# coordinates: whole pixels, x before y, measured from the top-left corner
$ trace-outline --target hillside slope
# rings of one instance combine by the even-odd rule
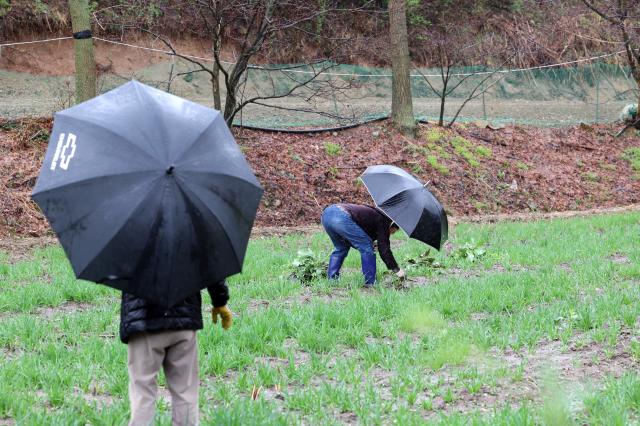
[[[495,130],[475,125],[459,125],[449,131],[430,125],[421,125],[419,138],[408,140],[393,130],[386,121],[341,132],[310,135],[262,132],[234,129],[236,137],[265,190],[257,218],[258,226],[291,226],[317,223],[324,205],[341,201],[372,203],[358,177],[368,165],[385,163],[400,166],[420,177],[440,200],[450,214],[458,215],[520,212],[577,210],[625,205],[640,202],[640,138],[636,132],[615,139],[613,127],[584,125],[567,128],[540,129],[531,127],[509,127]],[[46,222],[29,197],[45,151],[52,123],[49,119],[0,122],[0,235],[14,234],[38,236],[49,232]]]

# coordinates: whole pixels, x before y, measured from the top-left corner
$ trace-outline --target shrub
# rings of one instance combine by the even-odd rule
[[[291,268],[292,269],[291,276],[299,280],[303,283],[307,283],[324,277],[328,267],[328,262],[320,259],[316,256],[312,250],[309,249],[305,250],[299,250],[296,258],[292,261]]]

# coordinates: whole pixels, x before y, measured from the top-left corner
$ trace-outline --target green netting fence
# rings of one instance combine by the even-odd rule
[[[455,87],[446,98],[444,118],[449,121],[466,101],[457,121],[482,121],[498,124],[516,123],[543,126],[557,126],[581,123],[601,123],[616,121],[623,107],[638,100],[638,89],[627,68],[618,64],[594,60],[569,65],[527,70],[497,70],[484,67],[461,67],[452,69],[448,89]],[[391,77],[388,69],[339,64],[322,63],[313,66],[289,64],[265,65],[249,69],[239,92],[240,99],[259,98],[258,103],[249,103],[237,116],[234,123],[265,128],[309,128],[343,126],[388,115],[391,107]],[[0,67],[0,118],[14,118],[28,116],[46,116],[73,104],[73,76],[54,76],[12,72]],[[164,60],[156,60],[148,66],[125,75],[107,72],[98,77],[99,92],[105,92],[132,78],[208,106],[213,106],[212,88],[209,75],[198,71],[195,65],[179,58],[164,56]],[[441,104],[440,94],[443,88],[440,68],[414,70],[411,77],[414,112],[417,118],[430,121],[438,120]],[[144,51],[130,49],[131,55],[144,55]],[[622,60],[610,54],[607,61]],[[315,75],[320,68],[324,73]]]

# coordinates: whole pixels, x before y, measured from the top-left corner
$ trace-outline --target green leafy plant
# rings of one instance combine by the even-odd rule
[[[602,179],[600,177],[597,173],[591,172],[586,172],[582,174],[582,178],[586,181],[591,182],[598,182]]]
[[[14,130],[19,128],[17,121],[5,121],[0,123],[0,130],[7,131],[9,131]]]
[[[487,252],[483,245],[479,243],[472,242],[468,242],[457,248],[451,253],[451,257],[454,259],[467,261],[474,262],[485,256]]]
[[[420,164],[418,163],[410,163],[410,168],[412,173],[417,174],[422,174],[424,171]]]
[[[427,161],[431,167],[435,169],[443,175],[448,175],[449,173],[449,169],[445,166],[438,162],[438,158],[434,155],[430,155],[428,156],[427,157]]]
[[[0,0],[0,17],[5,16],[11,9],[11,3],[7,0]]]
[[[434,128],[429,128],[425,133],[425,137],[428,142],[437,142],[444,138],[445,134],[440,129]]]
[[[436,142],[431,142],[427,143],[427,147],[430,152],[437,154],[438,157],[444,159],[450,159],[451,155],[445,150],[444,146],[446,142],[447,141],[440,141],[442,142],[434,143]]]
[[[34,4],[34,9],[36,13],[43,13],[45,14],[49,12],[49,7],[41,0],[36,0]]]
[[[472,200],[474,207],[477,211],[481,212],[487,210],[488,206],[487,203],[477,200]]]
[[[326,142],[324,146],[326,154],[333,157],[339,155],[341,152],[341,146],[337,144],[329,142]]]
[[[435,269],[442,269],[443,265],[434,257],[430,248],[428,250],[414,258],[410,258],[405,261],[407,270],[422,268]]]
[[[450,140],[451,145],[454,147],[454,151],[468,162],[470,166],[474,167],[478,167],[480,164],[474,155],[471,151],[472,145],[468,140],[460,136],[456,136]]]
[[[475,149],[476,153],[481,156],[484,157],[491,157],[492,153],[492,151],[490,148],[482,146],[476,146]]]
[[[299,280],[303,283],[307,283],[311,281],[319,279],[325,276],[328,266],[328,262],[325,261],[318,258],[313,251],[309,249],[297,251],[297,257],[292,261],[291,266],[292,271],[291,276]]]

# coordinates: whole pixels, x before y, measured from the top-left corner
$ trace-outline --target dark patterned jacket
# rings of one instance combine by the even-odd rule
[[[198,330],[203,328],[202,312],[201,307],[202,301],[200,292],[188,297],[183,301],[168,309],[160,308],[143,298],[123,292],[121,304],[120,337],[123,343],[128,343],[129,338],[135,333],[174,330]],[[224,280],[207,288],[215,307],[225,306],[229,298],[227,285]]]

